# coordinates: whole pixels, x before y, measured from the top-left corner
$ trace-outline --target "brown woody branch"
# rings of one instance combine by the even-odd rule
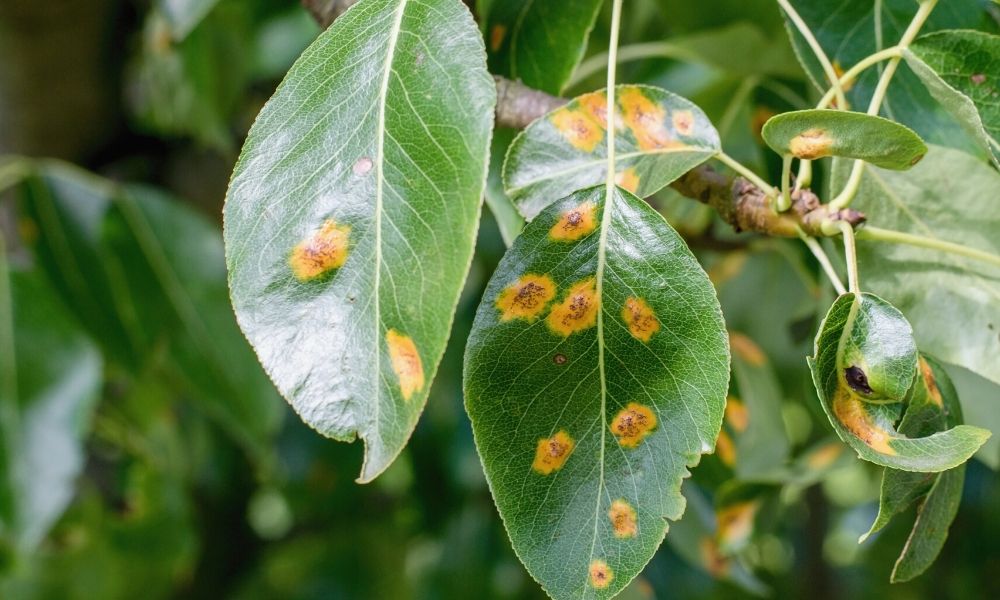
[[[785,212],[777,214],[765,192],[743,177],[730,178],[703,164],[680,177],[671,186],[681,194],[709,205],[737,231],[749,231],[777,237],[797,237],[799,229],[811,236],[825,236],[820,225],[825,221],[846,221],[855,227],[865,221],[865,216],[856,210],[848,209],[837,211],[828,209],[810,189],[798,190],[792,194],[792,208]],[[566,99],[554,96],[500,76],[494,76],[497,90],[495,121],[498,127],[523,128],[536,119],[566,103]],[[326,27],[358,0],[302,0],[302,3],[322,26]]]

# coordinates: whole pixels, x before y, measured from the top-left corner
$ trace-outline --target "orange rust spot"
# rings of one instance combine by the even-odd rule
[[[764,366],[767,362],[766,356],[759,346],[748,337],[738,332],[730,332],[730,345],[733,352],[738,355],[741,359],[754,366]]]
[[[836,76],[839,80],[845,73],[845,72],[838,60],[835,59],[832,64],[833,69]],[[854,81],[847,81],[840,87],[844,92],[848,92],[853,86]]]
[[[576,207],[563,212],[557,223],[550,229],[549,236],[555,241],[575,241],[593,232],[597,228],[596,206],[593,202],[586,201]]]
[[[716,445],[716,452],[722,463],[731,468],[736,464],[736,450],[732,439],[725,430],[720,430]]]
[[[728,396],[725,411],[725,420],[734,430],[741,433],[747,429],[749,421],[749,413],[744,403],[734,396]]]
[[[932,369],[922,356],[919,359],[919,365],[923,380],[931,401],[939,407],[943,409],[943,400]]]
[[[603,129],[607,129],[607,100],[606,95],[602,92],[594,92],[582,95],[578,98],[578,102],[581,108]]]
[[[703,537],[699,544],[699,549],[702,563],[708,573],[714,577],[722,577],[728,572],[730,565],[729,560],[719,552],[718,544],[710,537]]]
[[[690,136],[693,132],[694,120],[694,114],[689,110],[680,110],[672,112],[672,120],[675,130],[679,133],[686,136]]]
[[[757,106],[754,110],[751,119],[751,129],[757,141],[763,141],[761,133],[765,123],[778,113],[766,106]]]
[[[547,321],[549,329],[555,333],[567,337],[572,334],[596,326],[598,303],[594,277],[589,277],[574,284],[561,302],[555,305],[548,316]]]
[[[490,36],[490,47],[493,52],[499,51],[504,41],[507,31],[507,27],[502,24],[497,24],[491,29]]]
[[[404,400],[409,400],[413,394],[423,388],[425,381],[421,358],[413,341],[410,337],[400,333],[394,329],[389,329],[386,334],[386,340],[388,345],[391,365],[399,380],[400,387]]]
[[[634,194],[636,194],[640,183],[640,178],[634,167],[629,167],[617,173],[615,180],[616,184]]]
[[[635,402],[631,402],[615,416],[610,427],[613,434],[618,438],[620,445],[627,448],[634,448],[657,427],[657,418],[649,407]]]
[[[555,127],[570,144],[579,150],[589,153],[593,152],[605,135],[604,128],[596,121],[591,118],[586,111],[564,107],[554,112],[550,118]]]
[[[623,320],[627,323],[630,334],[635,338],[644,342],[648,342],[651,338],[660,328],[660,324],[653,310],[642,298],[630,297],[626,301],[622,313]]]
[[[792,138],[789,144],[789,150],[791,154],[801,159],[812,160],[824,157],[829,156],[829,150],[834,141],[828,136],[826,130],[819,128],[813,128],[802,133]]]
[[[351,229],[349,225],[338,225],[333,219],[327,219],[319,229],[294,247],[289,258],[289,264],[295,277],[301,281],[307,281],[315,279],[334,269],[340,268],[345,263],[348,253],[349,236]]]
[[[562,468],[575,447],[575,442],[563,429],[551,437],[539,439],[536,449],[536,454],[532,466],[535,471],[543,475],[548,475]]]
[[[753,530],[754,520],[760,505],[758,501],[747,501],[730,505],[718,511],[716,516],[718,526],[717,535],[720,545],[732,547],[741,545],[749,540]]]
[[[843,426],[849,430],[852,434],[874,450],[885,455],[896,455],[896,451],[890,446],[891,434],[874,423],[869,413],[865,410],[864,403],[849,391],[844,383],[840,384],[834,396],[832,404],[834,413]]]
[[[552,279],[546,275],[526,274],[502,291],[494,304],[501,312],[500,320],[504,322],[519,318],[531,321],[538,317],[547,305],[556,295],[556,286]]]
[[[672,137],[666,126],[666,109],[648,98],[641,89],[634,87],[629,87],[622,90],[619,96],[619,101],[622,109],[624,123],[634,135],[640,150],[652,150],[685,145]]]
[[[838,443],[834,442],[822,447],[815,451],[807,458],[807,463],[810,468],[817,470],[824,469],[832,464],[840,456],[843,451],[843,446]]]
[[[590,584],[596,589],[603,589],[608,587],[614,578],[612,570],[604,560],[596,559],[589,564],[589,572]]]
[[[635,537],[637,533],[637,515],[635,510],[628,502],[623,499],[619,499],[612,502],[611,506],[608,512],[608,516],[612,524],[614,534],[616,538],[628,538]]]

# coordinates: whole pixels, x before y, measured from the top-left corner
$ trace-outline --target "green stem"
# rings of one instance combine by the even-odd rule
[[[780,192],[748,168],[720,150],[714,157],[725,164],[758,187],[769,197],[776,198]]]
[[[699,62],[700,58],[697,54],[681,46],[666,42],[650,42],[627,45],[617,50],[615,64],[652,58],[669,58],[687,62]],[[590,57],[582,62],[575,71],[566,87],[572,87],[603,70],[612,64],[608,51]]]
[[[963,256],[998,266],[1000,266],[1000,256],[958,244],[937,239],[891,230],[874,227],[866,225],[857,232],[857,238],[867,240],[904,244],[931,249]]]
[[[778,3],[786,13],[799,32],[809,45],[819,62],[831,84],[834,88],[837,101],[837,106],[842,109],[846,106],[846,100],[842,88],[839,84],[839,79],[831,62],[808,26],[787,0],[778,0]]]
[[[829,258],[819,243],[813,238],[807,235],[798,227],[798,234],[817,260],[838,294],[843,294],[847,291],[835,270]]]
[[[859,190],[865,168],[865,162],[861,160],[855,160],[852,166],[852,169],[846,184],[842,190],[829,204],[831,209],[838,211],[847,207],[856,195]]]
[[[883,61],[893,59],[899,59],[902,55],[902,51],[898,45],[890,48],[874,53],[864,58],[854,65],[839,78],[838,82],[841,89],[854,82],[859,75],[867,69]],[[830,87],[815,108],[821,109],[827,108],[833,100],[835,96],[835,88]]]
[[[791,206],[790,184],[791,168],[793,159],[793,155],[785,155],[783,159],[781,179],[781,194],[778,199],[777,206],[778,212],[783,212],[788,210]]]
[[[851,225],[842,221],[839,224],[839,228],[843,236],[844,242],[845,256],[848,275],[848,282],[849,290],[855,294],[860,294],[860,290],[856,249],[854,231]]]

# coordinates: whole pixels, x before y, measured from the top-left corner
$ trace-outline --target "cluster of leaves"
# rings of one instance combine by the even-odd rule
[[[21,553],[35,548],[69,502],[102,385],[129,380],[124,411],[137,410],[134,391],[153,379],[190,398],[267,472],[267,445],[279,427],[275,387],[308,425],[327,437],[366,443],[360,482],[372,481],[393,464],[418,424],[450,336],[465,344],[464,398],[488,485],[519,559],[552,597],[610,597],[624,591],[666,539],[693,566],[759,594],[768,588],[753,574],[755,550],[809,487],[851,460],[844,448],[883,468],[879,513],[866,538],[916,502],[919,513],[891,578],[902,582],[921,574],[937,557],[959,505],[967,460],[975,454],[996,468],[1000,450],[986,429],[963,424],[961,403],[971,421],[980,424],[998,387],[1000,271],[993,263],[919,246],[887,244],[881,229],[998,256],[998,27],[995,14],[977,0],[914,3],[910,0],[815,2],[716,4],[748,20],[709,30],[705,9],[661,0],[677,34],[667,42],[617,46],[618,36],[640,38],[646,9],[600,2],[480,1],[477,24],[461,0],[361,0],[306,49],[258,116],[235,167],[225,207],[225,262],[235,316],[273,384],[266,382],[227,309],[222,248],[213,226],[154,189],[112,183],[53,162],[11,161],[0,174],[19,182],[24,253],[0,259],[0,331],[4,437],[0,473],[15,484],[0,499],[4,541]],[[144,125],[165,135],[191,135],[225,150],[241,84],[246,74],[230,62],[241,36],[200,24],[240,7],[223,2],[164,2],[147,20],[148,49],[134,67],[133,106]],[[812,180],[821,196],[863,211],[872,227],[844,252],[852,290],[837,297],[789,243],[719,232],[711,214],[667,186],[713,158],[751,178],[776,212]],[[467,338],[451,331],[474,256],[483,193],[508,248],[486,285]],[[550,93],[582,92],[517,135],[493,125],[496,96],[493,73]],[[810,410],[823,411],[840,441],[809,435]],[[597,80],[610,62],[620,62],[629,84]],[[67,454],[58,471],[43,468],[54,444]],[[787,290],[773,279],[792,280],[797,304],[768,296]],[[812,388],[802,356],[813,332]],[[164,485],[137,471],[136,489]],[[682,489],[682,482],[705,453],[714,453]],[[819,395],[807,409],[783,398]],[[779,187],[753,174],[781,172]]]

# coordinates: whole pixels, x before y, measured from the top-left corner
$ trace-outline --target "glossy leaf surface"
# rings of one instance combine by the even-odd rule
[[[769,146],[781,155],[791,155],[801,159],[811,160],[831,156],[859,159],[884,168],[899,170],[908,169],[922,159],[928,148],[916,133],[904,126],[884,118],[856,112],[816,109],[783,113],[769,119],[762,129],[762,136]]]
[[[516,138],[510,148],[504,167],[504,184],[508,194],[525,217],[531,219],[554,200],[604,181],[607,169],[607,99],[604,90],[580,96],[564,106],[535,121]],[[616,181],[619,186],[641,197],[650,195],[718,152],[720,145],[718,134],[704,113],[690,101],[662,89],[646,86],[619,85],[615,94],[620,123],[613,137],[616,141]]]
[[[899,311],[873,294],[848,294],[839,297],[826,316],[816,340],[815,353],[809,364],[822,406],[838,435],[863,458],[880,465],[908,471],[937,472],[952,468],[968,460],[990,435],[988,431],[965,425],[961,425],[927,436],[910,438],[895,428],[918,370],[917,352],[910,325]]]
[[[370,481],[388,466],[406,443],[422,410],[449,333],[454,311],[470,262],[481,203],[496,91],[486,67],[482,40],[466,7],[458,0],[364,0],[342,16],[306,50],[257,119],[237,164],[225,207],[227,255],[233,304],[242,327],[276,386],[308,424],[323,434],[340,440],[365,439],[366,448],[360,481]]]
[[[932,96],[966,128],[980,143],[996,165],[1000,168],[1000,103],[996,102],[1000,86],[1000,36],[978,31],[951,30],[934,33],[918,39],[912,44],[904,55],[909,66],[923,82]]]
[[[516,552],[532,574],[554,598],[610,597],[623,588],[651,558],[667,529],[666,519],[677,519],[685,509],[679,485],[701,453],[710,452],[720,428],[729,371],[727,337],[712,285],[679,236],[646,203],[618,187],[608,201],[605,186],[580,191],[551,205],[529,223],[501,262],[485,292],[466,350],[465,394],[478,448],[491,488]]]
[[[862,240],[858,240],[858,258],[864,286],[899,308],[913,325],[918,346],[942,361],[964,367],[1000,384],[1000,318],[996,307],[1000,304],[1000,267],[941,251],[899,244]],[[932,146],[926,158],[909,172],[901,173],[873,168],[865,169],[858,195],[852,206],[864,212],[871,224],[884,228],[953,242],[1000,256],[1000,175],[986,163],[963,152]],[[830,189],[839,190],[849,176],[850,164],[846,161],[834,161]]]
[[[555,94],[560,94],[586,50],[587,41],[604,0],[575,0],[571,3],[560,0],[500,0],[491,3],[485,15],[485,32],[488,45],[491,72],[506,75],[531,87]]]

